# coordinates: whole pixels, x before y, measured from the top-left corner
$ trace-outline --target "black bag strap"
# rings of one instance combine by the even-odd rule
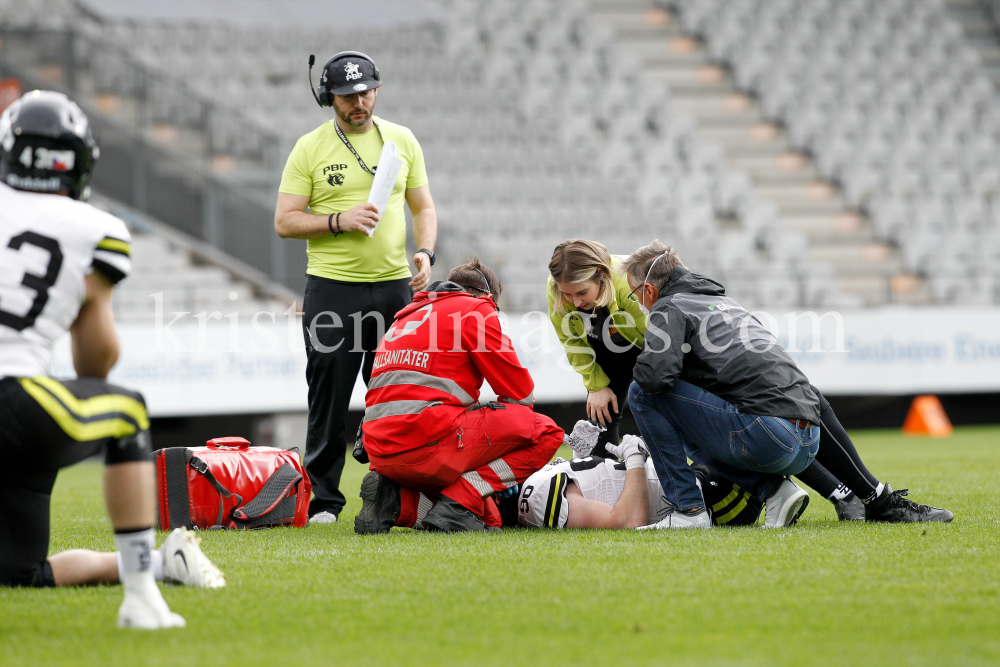
[[[194,528],[190,513],[187,479],[187,463],[190,456],[190,450],[179,447],[163,449],[163,462],[166,481],[166,487],[169,529],[181,527]]]
[[[237,501],[236,508],[243,504],[243,498],[239,495],[231,492],[227,489],[219,482],[203,460],[189,453],[191,467],[197,472],[203,475],[207,480],[217,491],[220,495],[220,503],[217,521],[215,525],[221,526],[223,520],[224,498],[236,497]]]
[[[232,511],[232,522],[238,527],[251,527],[265,523],[282,523],[294,517],[294,502],[290,504],[291,514],[286,517],[281,516],[281,510],[286,510],[289,505],[286,501],[291,499],[289,495],[292,489],[303,479],[301,474],[286,461],[267,481],[255,497],[244,506],[239,506]]]
[[[294,518],[296,505],[296,496],[289,496],[278,502],[278,503],[272,511],[265,514],[257,518],[246,521],[242,520],[232,519],[230,523],[231,528],[249,529],[272,526],[291,523]]]

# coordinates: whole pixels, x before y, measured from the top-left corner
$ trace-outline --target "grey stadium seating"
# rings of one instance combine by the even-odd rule
[[[326,27],[120,20],[80,14],[73,2],[0,1],[0,24],[64,29],[68,26],[125,51],[133,65],[109,59],[86,94],[120,97],[127,106],[131,67],[183,82],[187,94],[164,94],[136,124],[157,141],[192,154],[254,188],[273,192],[282,161],[297,137],[331,117],[316,105],[305,86],[306,56],[316,52],[320,64],[337,49],[361,49],[376,58],[385,79],[376,113],[411,127],[424,148],[440,221],[442,266],[477,254],[500,272],[506,285],[503,307],[513,311],[543,309],[547,260],[555,244],[569,237],[595,238],[621,254],[655,238],[674,244],[690,267],[720,280],[750,308],[853,307],[891,302],[996,301],[1000,252],[1000,168],[996,150],[1000,105],[979,61],[938,0],[590,0],[434,0],[444,22],[338,31]],[[238,122],[219,120],[211,130],[191,129],[208,104],[231,111]],[[266,149],[263,132],[276,136],[276,147]]]

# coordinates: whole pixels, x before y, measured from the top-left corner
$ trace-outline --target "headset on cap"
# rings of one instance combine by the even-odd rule
[[[319,87],[313,87],[312,78],[312,71],[315,61],[315,54],[310,54],[308,62],[309,68],[309,84],[315,100],[322,107],[331,107],[333,103],[333,97],[326,85],[322,83]],[[341,59],[348,57],[354,57],[361,58],[367,61],[372,65],[373,71],[373,77],[376,81],[380,81],[380,73],[378,68],[370,57],[363,53],[354,51],[343,51],[330,58],[324,66],[324,73],[328,72],[332,64]]]

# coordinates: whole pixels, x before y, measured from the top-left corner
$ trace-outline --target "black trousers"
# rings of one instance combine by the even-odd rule
[[[866,467],[846,431],[840,423],[828,401],[820,393],[821,404],[820,447],[813,464],[797,477],[823,495],[828,498],[836,489],[842,483],[866,503],[875,498],[879,481]]]
[[[345,498],[339,489],[347,445],[346,421],[351,395],[360,370],[366,385],[371,377],[375,351],[384,332],[393,323],[395,314],[413,300],[408,278],[376,283],[349,283],[309,275],[305,293],[303,325],[307,356],[306,376],[308,384],[309,417],[304,462],[312,483],[314,496],[309,509],[310,516],[325,511],[339,515],[345,504]]]
[[[147,415],[141,395],[95,379],[83,379],[60,382],[47,378],[2,378],[0,382],[0,456],[4,462],[0,469],[0,586],[55,586],[51,570],[46,559],[49,543],[51,493],[59,469],[103,452],[106,465],[151,460]]]

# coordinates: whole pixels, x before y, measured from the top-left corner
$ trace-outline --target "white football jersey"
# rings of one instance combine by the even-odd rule
[[[626,474],[625,464],[611,459],[596,457],[588,457],[569,461],[558,458],[528,478],[522,485],[519,501],[519,524],[530,527],[564,528],[568,520],[569,511],[565,496],[569,481],[576,484],[584,498],[602,502],[613,507],[620,497],[625,486]],[[670,508],[659,482],[652,460],[646,459],[646,473],[650,504],[647,520],[649,524],[655,523],[666,516]]]
[[[20,191],[0,183],[0,376],[30,377],[49,374],[54,343],[65,334],[76,319],[86,295],[85,276],[97,269],[115,284],[131,272],[130,235],[123,221],[88,204],[63,196]]]

